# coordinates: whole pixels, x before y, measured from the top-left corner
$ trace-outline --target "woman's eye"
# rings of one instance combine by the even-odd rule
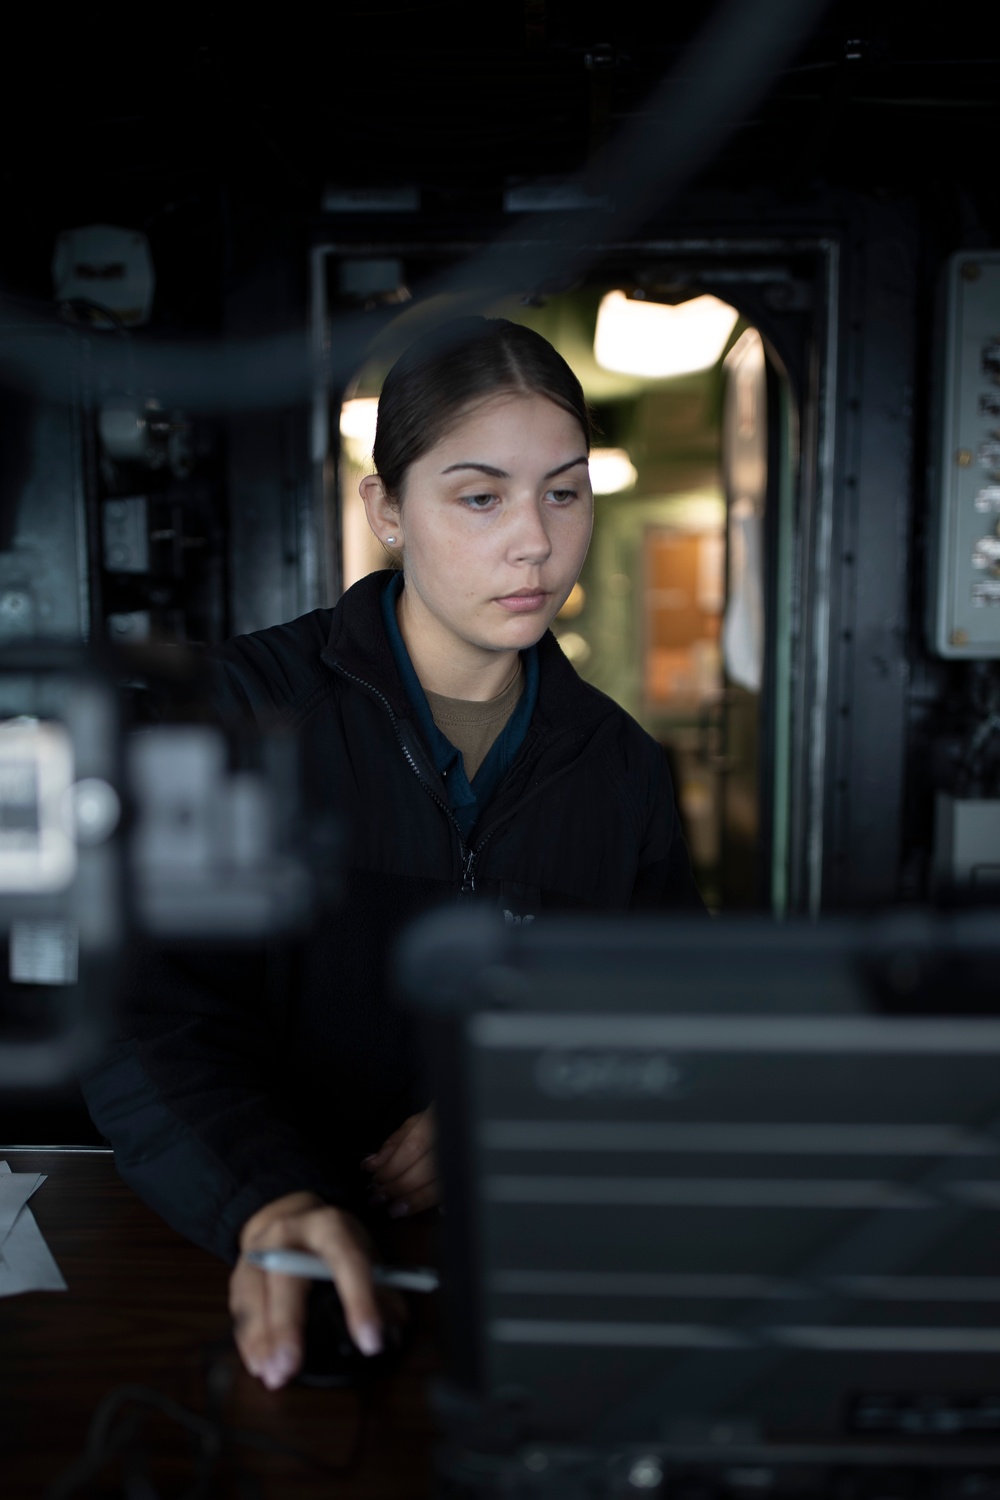
[[[559,489],[547,491],[548,497],[560,504],[565,504],[574,500],[577,498],[577,491],[573,489]]]
[[[497,498],[493,493],[484,493],[483,494],[465,495],[461,497],[461,503],[473,510],[484,510],[489,508],[496,502]]]

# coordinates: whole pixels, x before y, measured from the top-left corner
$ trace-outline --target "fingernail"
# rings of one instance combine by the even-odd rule
[[[381,1353],[383,1346],[382,1335],[378,1325],[372,1322],[366,1322],[359,1327],[356,1337],[357,1346],[364,1355],[371,1356]]]
[[[373,1168],[379,1159],[378,1154],[373,1154],[362,1159],[361,1165],[366,1168]]]
[[[407,1202],[400,1200],[390,1204],[387,1211],[390,1217],[397,1218],[405,1216],[409,1213],[409,1206]]]
[[[296,1360],[295,1352],[287,1347],[282,1347],[264,1363],[261,1372],[261,1377],[266,1387],[272,1390],[284,1384],[295,1368]]]
[[[263,1370],[263,1363],[259,1357],[248,1357],[245,1361],[246,1367],[250,1373],[256,1377],[261,1377]]]

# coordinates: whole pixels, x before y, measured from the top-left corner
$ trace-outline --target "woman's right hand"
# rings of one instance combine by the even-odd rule
[[[246,1368],[272,1390],[284,1385],[298,1370],[303,1358],[305,1313],[310,1282],[304,1278],[264,1271],[245,1260],[247,1250],[294,1249],[317,1253],[328,1265],[343,1306],[346,1324],[355,1344],[366,1356],[378,1353],[383,1345],[383,1323],[372,1278],[370,1246],[363,1227],[351,1214],[327,1204],[314,1193],[300,1192],[284,1196],[264,1206],[246,1222],[240,1236],[240,1257],[229,1280],[229,1304],[237,1347]]]

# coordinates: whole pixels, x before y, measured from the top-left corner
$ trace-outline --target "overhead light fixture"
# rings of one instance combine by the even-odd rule
[[[606,293],[599,306],[594,345],[595,360],[606,370],[629,375],[660,379],[710,368],[719,360],[739,315],[735,308],[715,297],[706,294],[676,305],[629,299],[622,290]]]
[[[378,405],[378,397],[348,399],[342,404],[340,416],[340,432],[351,457],[355,462],[363,462],[371,456],[375,440]]]
[[[595,495],[614,494],[630,488],[636,483],[638,475],[627,451],[623,449],[612,449],[596,448],[591,451],[589,458],[589,466],[592,488]]]

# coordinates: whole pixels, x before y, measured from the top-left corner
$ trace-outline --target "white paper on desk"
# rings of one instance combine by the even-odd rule
[[[45,1175],[37,1173],[12,1173],[7,1161],[0,1161],[0,1297],[36,1290],[66,1290],[66,1284],[27,1203],[28,1198],[45,1180]]]
[[[6,1162],[0,1162],[0,1247],[13,1228],[15,1221],[28,1199],[44,1179],[41,1173],[12,1173]]]

